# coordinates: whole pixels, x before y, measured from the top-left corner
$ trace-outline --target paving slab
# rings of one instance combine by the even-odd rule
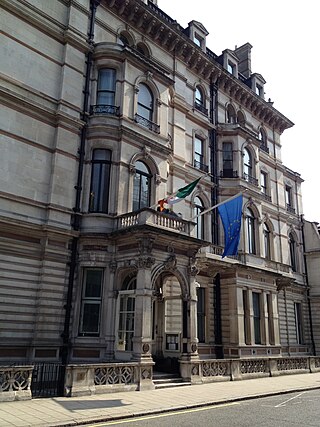
[[[65,397],[58,397],[43,399],[35,399],[27,401],[0,402],[0,427],[67,427],[83,425],[92,422],[116,420],[128,417],[160,413],[175,410],[198,407],[260,397],[313,389],[320,389],[320,372],[309,374],[285,375],[269,378],[262,378],[225,382],[220,382],[182,387],[177,387],[148,391],[111,393],[69,398]]]

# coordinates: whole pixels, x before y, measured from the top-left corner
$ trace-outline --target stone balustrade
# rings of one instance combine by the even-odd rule
[[[214,359],[202,360],[198,362],[193,362],[190,372],[191,372],[191,382],[199,383],[199,378],[201,383],[220,381],[240,380],[244,379],[283,375],[288,374],[294,374],[320,372],[320,357],[283,357],[279,358],[244,359],[230,359],[218,360]],[[193,376],[195,377],[193,382]]]
[[[31,399],[31,382],[33,366],[0,366],[0,401],[26,400]]]
[[[130,213],[123,215],[119,216],[117,219],[116,229],[124,229],[130,227],[136,226],[147,225],[153,226],[159,228],[165,228],[170,230],[188,235],[190,235],[192,225],[193,224],[175,215],[161,213],[152,209],[144,208],[139,211]]]

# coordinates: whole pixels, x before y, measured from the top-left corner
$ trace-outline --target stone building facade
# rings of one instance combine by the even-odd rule
[[[155,364],[155,369],[179,370],[184,378],[190,377],[190,363],[200,359],[273,357],[310,355],[314,353],[303,252],[301,177],[282,163],[280,136],[294,124],[264,98],[264,77],[251,71],[251,47],[249,43],[218,55],[205,46],[208,32],[201,23],[192,20],[185,29],[160,9],[155,1],[129,0],[61,0],[44,3],[40,0],[3,0],[1,18],[4,34],[1,46],[1,120],[0,219],[1,257],[0,362],[58,362],[65,364],[133,361]],[[238,256],[222,258],[224,235],[216,210],[197,217],[200,212],[240,192],[244,192],[241,239]],[[198,178],[202,178],[191,195],[173,207],[173,212],[165,214],[156,209],[158,201]]]

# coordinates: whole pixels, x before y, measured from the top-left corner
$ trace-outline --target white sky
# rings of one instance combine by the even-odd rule
[[[266,81],[265,90],[265,99],[271,98],[274,107],[291,120],[296,125],[282,134],[282,162],[289,168],[299,173],[305,181],[302,185],[303,203],[303,212],[307,220],[320,222],[320,192],[319,188],[320,164],[320,140],[316,125],[320,120],[319,108],[320,96],[320,86],[318,82],[319,66],[319,46],[320,40],[318,2],[314,0],[248,0],[244,1],[234,0],[223,1],[213,0],[158,0],[158,7],[185,28],[192,19],[201,22],[208,31],[207,46],[218,55],[226,48],[232,49],[247,42],[253,46],[251,53],[252,72],[260,73]]]

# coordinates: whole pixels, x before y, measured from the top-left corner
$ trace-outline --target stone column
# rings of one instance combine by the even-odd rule
[[[195,278],[197,271],[192,265],[189,272],[189,295],[183,295],[183,322],[182,353],[180,359],[180,373],[182,378],[193,383],[201,383],[200,371],[200,367],[198,351],[197,324],[197,295],[196,290],[198,286]]]
[[[248,345],[252,345],[255,343],[254,330],[254,322],[253,303],[252,290],[248,289],[248,309],[249,313],[248,320]]]
[[[151,257],[140,257],[138,261],[137,284],[135,302],[135,322],[133,342],[133,360],[140,361],[152,361],[151,351],[152,347],[152,300],[151,277],[151,267],[154,261]]]
[[[106,344],[106,349],[105,356],[106,360],[114,360],[115,332],[117,325],[115,325],[116,311],[117,298],[118,292],[114,290],[115,274],[117,266],[117,263],[112,261],[109,265],[109,269],[108,286],[106,290],[104,309],[103,324],[103,329],[105,334]]]
[[[238,343],[241,347],[242,346],[246,344],[245,339],[245,326],[244,328],[245,322],[245,308],[243,302],[243,290],[242,288],[238,288],[236,289],[237,301],[237,311],[238,309],[237,318],[237,327]]]
[[[275,293],[271,293],[271,321],[273,326],[274,344],[279,346],[280,344],[280,340],[279,321],[278,307],[277,294]]]

